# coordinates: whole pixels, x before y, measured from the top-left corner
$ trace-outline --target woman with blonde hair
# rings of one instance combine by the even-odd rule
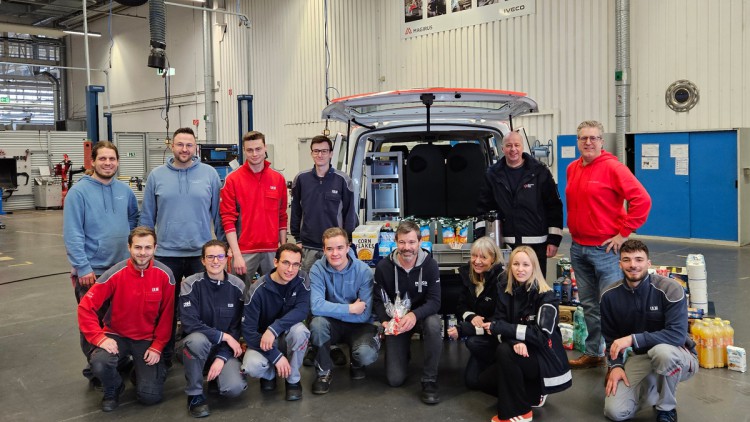
[[[527,246],[518,246],[510,255],[507,276],[500,286],[495,315],[483,325],[486,330],[501,341],[496,350],[496,364],[489,368],[480,375],[480,384],[483,390],[498,397],[497,414],[491,421],[529,422],[533,420],[531,407],[539,407],[544,404],[547,394],[563,391],[572,385],[572,378],[558,325],[559,321],[558,310],[559,301],[543,277],[538,259],[533,249]]]
[[[498,294],[498,284],[503,273],[503,261],[501,251],[491,237],[481,237],[474,242],[470,251],[471,256],[469,264],[460,267],[459,272],[462,282],[462,287],[457,307],[458,326],[447,329],[448,336],[453,339],[466,337],[466,347],[470,350],[470,355],[465,371],[465,382],[467,387],[471,389],[479,388],[478,382],[480,373],[494,363],[495,350],[498,343],[496,337],[488,334],[483,328],[483,324],[494,315],[496,302]]]

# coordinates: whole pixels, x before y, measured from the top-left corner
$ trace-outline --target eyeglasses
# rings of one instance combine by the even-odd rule
[[[311,152],[313,155],[323,155],[327,154],[332,150],[328,149],[315,149],[311,150]]]
[[[191,149],[195,148],[196,144],[191,143],[185,144],[181,143],[177,143],[173,145],[180,150],[186,148],[188,149]]]
[[[223,254],[218,254],[220,255],[206,255],[204,258],[208,261],[213,261],[216,259],[220,260],[218,261],[223,261],[226,259],[227,255]]]
[[[584,143],[590,140],[592,142],[603,140],[601,136],[581,136],[583,137],[578,137],[578,140],[583,143]]]
[[[290,268],[298,269],[301,267],[301,263],[300,262],[296,262],[294,263],[284,260],[285,261],[280,261],[279,264],[283,266],[285,268]]]

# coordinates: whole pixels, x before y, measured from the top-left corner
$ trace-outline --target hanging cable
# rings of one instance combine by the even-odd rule
[[[168,141],[170,137],[169,124],[169,112],[171,100],[170,73],[170,65],[166,54],[164,55],[166,62],[166,67],[163,71],[163,77],[165,81],[165,105],[162,111],[162,118],[165,122],[166,130],[166,140]]]

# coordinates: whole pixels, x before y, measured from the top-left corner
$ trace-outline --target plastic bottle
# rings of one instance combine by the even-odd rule
[[[571,282],[570,278],[566,277],[565,277],[562,283],[561,302],[563,304],[570,304],[571,300],[572,293],[571,288]]]
[[[710,321],[707,321],[703,326],[701,332],[703,356],[703,361],[699,361],[699,365],[704,368],[708,368],[709,369],[714,368],[715,363],[715,359],[714,355],[715,353],[714,340],[716,332]]]
[[[571,298],[571,303],[575,306],[579,305],[580,304],[579,295],[577,284],[575,279],[572,279]]]
[[[575,310],[573,319],[574,321],[574,332],[573,336],[574,340],[574,348],[581,352],[585,352],[585,341],[588,336],[587,326],[586,325],[583,308],[579,306]]]
[[[702,334],[702,330],[704,323],[702,320],[696,320],[693,325],[691,331],[692,336],[693,334],[693,339],[696,343],[696,350],[698,357],[699,365],[703,358],[703,352],[702,341],[703,343]]]
[[[725,331],[724,326],[721,320],[717,318],[717,319],[713,321],[714,331],[715,329],[714,344],[714,367],[719,368],[724,368],[726,360]]]
[[[728,319],[723,321],[725,328],[725,347],[724,349],[725,361],[728,365],[728,360],[727,355],[726,346],[734,346],[734,329],[731,325],[731,323]]]

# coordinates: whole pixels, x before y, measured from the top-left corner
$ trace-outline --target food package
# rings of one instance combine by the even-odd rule
[[[407,292],[402,300],[398,291],[396,297],[392,303],[388,299],[384,291],[381,291],[383,302],[385,305],[386,314],[392,318],[386,326],[384,331],[385,335],[397,335],[401,333],[399,327],[401,319],[409,312],[411,303]]]
[[[728,368],[735,371],[742,372],[746,372],[746,352],[744,348],[733,346],[726,346],[727,354],[727,360]]]
[[[563,347],[567,350],[572,350],[574,345],[574,341],[573,336],[574,330],[573,325],[566,323],[560,323],[559,326],[561,332]]]
[[[357,251],[357,258],[368,264],[375,264],[377,253],[376,245],[377,245],[382,224],[372,223],[358,226],[352,234],[352,242],[355,246]]]

